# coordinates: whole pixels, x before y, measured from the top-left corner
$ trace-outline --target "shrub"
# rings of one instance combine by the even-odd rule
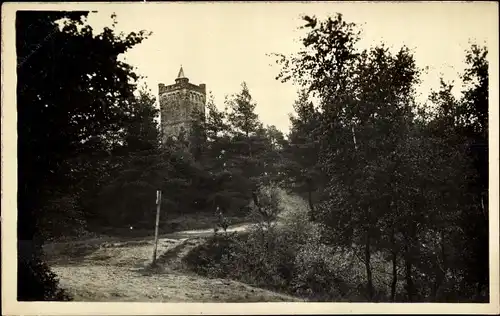
[[[261,207],[278,217],[279,225],[261,218],[259,223],[250,229],[245,236],[226,233],[217,233],[203,245],[192,250],[185,259],[187,263],[194,271],[209,277],[221,277],[233,279],[256,286],[300,296],[314,301],[364,301],[365,271],[364,265],[359,258],[358,249],[338,247],[322,243],[322,236],[327,232],[324,227],[309,220],[307,204],[300,198],[287,195],[284,191],[274,188],[267,188],[260,192]],[[378,296],[385,296],[390,284],[390,265],[381,255],[373,254],[372,263],[374,274],[374,284]],[[253,214],[258,217],[259,211],[253,206]],[[399,281],[398,288],[402,287]]]
[[[47,241],[61,240],[65,238],[78,237],[84,236],[87,234],[86,227],[86,222],[83,213],[78,205],[78,197],[73,194],[58,194],[50,200],[44,208],[38,221],[38,225],[43,238]]]
[[[309,242],[300,248],[295,261],[297,273],[294,283],[294,289],[298,294],[307,296],[311,299],[323,301],[328,300],[336,300],[358,296],[359,286],[363,282],[364,278],[363,271],[356,264],[356,259],[353,252],[339,249],[316,242]]]
[[[270,288],[284,290],[289,286],[294,274],[294,261],[296,250],[294,246],[290,241],[289,235],[283,234],[278,230],[273,227],[269,229],[265,230],[258,226],[249,233],[249,235],[240,246],[241,250],[240,253],[242,256],[239,263],[240,271],[247,272],[240,276],[253,284]]]
[[[53,273],[47,265],[37,257],[34,256],[30,258],[26,258],[20,257],[18,261],[18,301],[68,301],[73,300],[71,296],[59,287],[57,276]]]
[[[249,216],[253,222],[257,223],[257,226],[261,227],[265,229],[269,228],[275,225],[275,222],[279,214],[283,212],[284,208],[283,206],[282,199],[283,192],[277,186],[271,185],[272,186],[261,187],[257,194],[257,200],[258,205],[255,204],[255,197],[249,208]]]
[[[194,271],[202,275],[210,277],[227,277],[228,274],[231,274],[231,263],[235,260],[237,252],[239,246],[234,234],[219,234],[215,233],[207,242],[196,247],[185,256],[183,260]]]

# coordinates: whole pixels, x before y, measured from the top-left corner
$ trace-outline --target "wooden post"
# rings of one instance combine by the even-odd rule
[[[158,240],[159,220],[160,216],[161,200],[161,193],[163,193],[159,190],[157,190],[157,194],[156,203],[157,207],[156,214],[155,233],[154,247],[153,254],[152,265],[154,266],[156,263],[156,257]]]
[[[356,151],[357,149],[357,144],[356,139],[354,126],[351,127],[351,128],[353,140],[355,148]]]

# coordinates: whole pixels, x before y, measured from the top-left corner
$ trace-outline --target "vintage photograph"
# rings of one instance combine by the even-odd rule
[[[490,214],[498,211],[498,204],[491,205],[490,179],[489,140],[490,104],[490,52],[498,43],[491,38],[498,28],[497,7],[488,2],[452,3],[331,2],[287,3],[228,2],[166,3],[81,6],[74,9],[23,9],[15,11],[16,102],[12,107],[17,116],[17,265],[17,300],[21,302],[53,301],[74,302],[246,303],[265,302],[490,303]]]

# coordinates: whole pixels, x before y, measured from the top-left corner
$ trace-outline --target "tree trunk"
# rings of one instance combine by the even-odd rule
[[[482,212],[483,215],[486,220],[487,222],[488,220],[488,212],[487,212],[485,207],[484,198],[483,194],[481,194],[480,200],[481,204],[481,208]]]
[[[352,126],[351,129],[353,141],[355,149],[356,151],[358,147],[357,144],[355,132],[354,126]]]
[[[483,282],[477,282],[476,293],[475,297],[476,296],[475,300],[479,302],[481,300],[481,296],[482,290],[484,286],[482,283]]]
[[[392,272],[391,293],[391,301],[395,301],[396,292],[397,280],[398,279],[397,272],[397,253],[395,239],[395,235],[394,226],[392,229],[391,243],[392,241]]]
[[[432,294],[431,294],[434,301],[438,301],[439,290],[443,283],[446,277],[447,267],[446,261],[445,244],[445,239],[444,230],[440,230],[440,251],[442,266],[438,266],[436,273],[436,276],[434,286],[432,290]]]
[[[310,211],[310,220],[313,221],[315,220],[315,212],[312,197],[312,186],[310,183],[308,186],[308,200]]]
[[[257,189],[253,189],[252,192],[252,196],[254,203],[257,208],[257,210],[260,212],[258,213],[263,213],[261,207],[258,197]]]
[[[440,234],[441,236],[441,252],[443,267],[443,271],[445,275],[447,271],[447,261],[445,249],[445,237],[444,230],[441,230]]]
[[[488,191],[481,193],[481,206],[482,212],[484,216],[483,219],[484,226],[482,232],[483,233],[480,238],[483,240],[483,247],[485,247],[485,254],[482,250],[479,256],[487,262],[489,257],[488,252],[489,243],[488,234],[489,229],[488,204]],[[485,269],[477,269],[477,278],[479,281],[477,289],[477,295],[478,299],[481,299],[483,289],[488,289],[489,285],[489,280],[488,265],[481,264]]]
[[[412,275],[412,263],[410,251],[410,248],[407,244],[405,247],[405,271],[406,287],[408,300],[409,302],[413,302],[414,298],[414,287]]]
[[[369,227],[366,232],[365,253],[365,264],[367,276],[367,287],[368,297],[370,301],[373,299],[374,294],[372,277],[371,260],[370,240]]]

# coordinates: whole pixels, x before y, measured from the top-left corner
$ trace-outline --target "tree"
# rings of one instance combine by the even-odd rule
[[[160,141],[159,136],[159,130],[158,125],[155,120],[158,116],[159,110],[155,108],[155,98],[145,86],[143,89],[138,92],[138,97],[135,98],[132,106],[131,117],[125,129],[125,139],[124,150],[127,152],[153,151],[158,149]]]
[[[262,158],[264,165],[263,183],[270,185],[275,185],[284,181],[284,169],[286,164],[285,151],[289,143],[282,132],[273,125],[268,125],[260,131],[261,133],[261,137],[266,148]]]
[[[246,83],[242,83],[241,92],[228,99],[226,105],[228,109],[227,118],[229,129],[230,142],[227,148],[227,156],[228,158],[225,162],[230,169],[237,170],[241,177],[250,180],[244,182],[247,187],[251,197],[258,209],[259,202],[257,193],[260,187],[264,170],[264,163],[261,157],[265,152],[266,148],[265,143],[265,134],[263,130],[262,124],[259,120],[255,110],[256,105],[253,100]]]
[[[276,165],[280,163],[281,156],[280,152],[286,143],[283,134],[273,126],[264,127],[255,113],[255,105],[247,86],[243,83],[241,92],[226,99],[226,108],[222,111],[218,109],[211,98],[209,98],[206,116],[202,113],[194,113],[194,119],[195,123],[191,132],[191,152],[196,153],[201,179],[195,185],[200,195],[200,201],[204,199],[204,204],[214,210],[218,208],[221,212],[236,211],[246,211],[250,200],[257,197],[257,191],[260,186],[269,184],[277,178]]]
[[[418,72],[411,52],[404,47],[394,56],[382,45],[360,52],[355,49],[359,33],[354,24],[345,22],[340,14],[319,23],[315,18],[306,17],[308,32],[303,42],[305,47],[295,58],[280,60],[285,69],[280,76],[285,80],[291,77],[320,99],[320,108],[316,132],[319,151],[318,160],[322,170],[329,180],[326,187],[325,197],[318,206],[321,221],[333,229],[329,236],[334,242],[350,246],[352,242],[363,245],[363,257],[366,268],[368,299],[372,300],[375,296],[371,263],[371,254],[382,238],[381,227],[387,224],[380,220],[392,213],[396,191],[390,187],[391,178],[386,169],[392,164],[390,156],[407,134],[408,125],[412,119],[412,107],[414,103],[414,87],[418,82]],[[411,263],[409,259],[408,282],[411,288]]]
[[[159,111],[154,107],[155,99],[147,88],[143,87],[137,94],[131,102],[130,114],[123,132],[123,145],[117,146],[113,151],[107,164],[108,174],[102,185],[88,195],[86,199],[95,202],[86,207],[90,210],[94,210],[95,225],[128,225],[139,226],[141,221],[147,221],[149,213],[154,206],[151,201],[154,200],[154,193],[160,188],[154,186],[156,174],[152,171],[158,168],[160,152],[159,144],[160,144],[158,125],[155,121]]]
[[[201,161],[202,157],[203,157],[203,153],[207,144],[206,119],[204,112],[198,110],[194,110],[191,116],[192,118],[192,125],[189,136],[189,145],[191,153],[196,161]]]
[[[405,284],[405,301],[433,300],[440,301],[471,299],[475,301],[484,300],[488,285],[487,204],[487,158],[488,74],[487,49],[474,44],[466,54],[467,69],[462,77],[464,84],[461,98],[456,98],[453,93],[453,83],[442,82],[439,91],[431,93],[429,102],[418,104],[415,98],[421,71],[417,66],[412,52],[405,47],[394,53],[383,44],[363,50],[356,48],[361,34],[355,24],[345,22],[341,14],[321,21],[309,16],[304,17],[306,33],[302,40],[303,48],[294,56],[277,55],[282,70],[276,79],[293,81],[305,90],[296,105],[296,117],[291,118],[292,127],[286,152],[288,178],[297,186],[314,178],[314,172],[325,176],[315,206],[316,220],[325,226],[324,241],[345,248],[352,248],[365,266],[367,299],[376,300],[380,298],[371,262],[373,252],[382,253],[392,264],[392,279],[389,292],[391,301],[399,299],[402,293],[397,293],[398,279],[402,277]],[[306,100],[309,94],[319,99],[316,108]]]
[[[290,117],[291,123],[291,130],[288,136],[289,143],[285,150],[285,154],[287,158],[287,163],[285,167],[287,179],[296,185],[296,190],[301,193],[306,192],[310,210],[310,216],[311,220],[315,220],[313,193],[319,188],[323,187],[325,179],[322,177],[322,173],[319,162],[319,138],[317,134],[320,120],[320,114],[311,102],[308,101],[308,95],[305,91],[301,91],[299,97],[294,106],[296,117]]]
[[[452,218],[441,217],[443,228],[441,239],[442,252],[441,262],[446,263],[444,272],[452,272],[451,279],[444,273],[437,273],[436,286],[432,294],[437,300],[438,295],[451,295],[445,286],[449,283],[458,284],[463,297],[474,298],[474,300],[483,300],[488,287],[488,209],[487,205],[488,171],[488,148],[487,143],[488,113],[488,74],[487,49],[473,44],[466,52],[465,60],[468,66],[461,78],[463,84],[461,97],[457,99],[452,95],[453,85],[442,82],[440,90],[431,94],[431,102],[438,108],[428,126],[433,136],[441,139],[441,148],[446,148],[446,153],[456,153],[454,158],[444,164],[453,167],[447,176],[458,174],[449,188],[461,189],[451,200],[460,201],[458,205],[451,203],[447,208],[455,207]],[[448,197],[453,192],[447,192]]]
[[[42,218],[71,218],[73,210],[63,209],[54,210],[59,214],[48,214],[48,205],[54,197],[54,191],[62,192],[66,195],[74,195],[73,169],[74,157],[89,155],[105,155],[119,142],[124,123],[130,112],[130,103],[138,76],[133,72],[132,67],[118,60],[118,56],[145,39],[145,32],[118,35],[110,28],[105,28],[103,33],[94,35],[90,26],[85,23],[86,12],[18,11],[16,18],[16,42],[18,61],[17,71],[18,85],[17,91],[18,127],[18,219],[19,256],[19,283],[35,278],[48,287],[54,286],[39,279],[44,273],[40,268],[44,265],[39,261],[40,237],[42,232],[37,226]],[[26,292],[26,287],[20,286],[18,293],[18,300],[52,300],[54,291]],[[30,271],[38,271],[30,275],[22,274]],[[80,167],[89,165],[81,163]]]
[[[463,213],[462,221],[464,229],[468,237],[466,245],[470,256],[466,256],[467,267],[466,278],[468,283],[476,285],[475,297],[480,297],[488,292],[489,279],[488,266],[489,258],[488,235],[488,185],[489,181],[488,170],[488,157],[489,153],[488,142],[488,113],[489,97],[488,48],[473,44],[466,52],[466,59],[467,67],[462,77],[464,85],[461,101],[460,117],[461,127],[468,140],[469,146],[468,152],[473,164],[477,177],[471,179],[468,186],[474,195],[473,200],[473,207]]]
[[[228,115],[227,111],[220,111],[215,104],[212,97],[210,97],[207,106],[207,112],[201,123],[201,114],[197,114],[199,123],[194,126],[192,133],[192,140],[201,145],[197,149],[201,169],[203,173],[203,179],[197,188],[200,198],[206,207],[213,211],[219,208],[222,212],[226,212],[239,209],[248,203],[246,200],[244,191],[248,181],[244,179],[240,170],[230,165],[229,146],[231,142],[231,131],[230,126],[227,120]]]

